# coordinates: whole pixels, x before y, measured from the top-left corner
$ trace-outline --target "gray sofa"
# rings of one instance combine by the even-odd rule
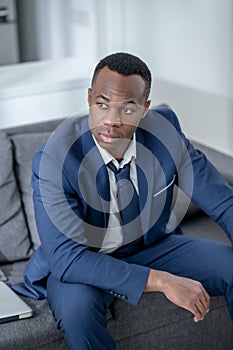
[[[203,321],[195,324],[190,313],[173,305],[162,294],[156,293],[144,294],[137,308],[123,301],[116,300],[108,316],[107,327],[116,340],[118,350],[140,350],[197,349],[201,350],[216,349],[223,350],[232,349],[233,339],[233,329],[224,298],[215,296],[211,300],[211,311]],[[39,244],[34,218],[31,194],[30,180],[31,174],[31,159],[36,149],[48,138],[51,133],[62,120],[58,120],[18,127],[0,131],[0,196],[1,200],[0,223],[0,267],[8,277],[7,283],[10,284],[22,281],[25,264],[30,256]],[[46,300],[33,300],[24,298],[34,311],[34,316],[28,319],[0,324],[0,349],[9,350],[21,349],[46,350],[68,349],[60,333],[54,327],[53,317]],[[183,229],[185,234],[207,237],[230,243],[220,228],[192,204],[182,224]],[[204,151],[209,158],[233,186],[233,158],[200,145],[195,146]]]

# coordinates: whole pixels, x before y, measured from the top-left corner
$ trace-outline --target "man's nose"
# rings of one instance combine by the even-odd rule
[[[104,117],[104,123],[105,125],[114,126],[120,126],[122,123],[120,112],[118,108],[112,107],[110,108],[109,108]]]

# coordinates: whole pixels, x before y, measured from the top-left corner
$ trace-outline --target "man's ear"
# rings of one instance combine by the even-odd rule
[[[88,101],[89,107],[91,105],[92,93],[92,89],[90,88],[88,88]]]
[[[144,118],[147,113],[151,103],[151,100],[147,100],[145,103],[144,107],[143,118]]]

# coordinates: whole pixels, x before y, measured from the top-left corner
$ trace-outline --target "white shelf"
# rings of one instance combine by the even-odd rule
[[[84,72],[78,62],[78,58],[68,58],[54,61],[45,61],[25,63],[0,67],[0,128],[2,128],[34,122],[62,117],[72,115],[81,111],[87,111],[87,89],[89,88],[91,72]]]
[[[77,58],[65,58],[67,59],[32,62],[16,64],[17,65],[11,65],[0,67],[0,100],[18,97],[35,95],[64,90],[66,90],[78,88],[89,85],[91,72],[83,72],[80,66]]]

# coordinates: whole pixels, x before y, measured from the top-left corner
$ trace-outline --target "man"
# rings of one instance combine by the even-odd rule
[[[136,305],[144,292],[158,291],[163,293],[173,303],[191,312],[195,322],[202,320],[210,309],[210,295],[225,295],[233,320],[233,251],[231,247],[217,242],[183,236],[179,226],[179,219],[175,214],[175,184],[184,191],[224,229],[233,243],[233,190],[202,153],[194,149],[182,133],[176,115],[169,109],[150,110],[149,94],[151,83],[151,74],[145,63],[135,56],[124,53],[115,53],[101,60],[95,69],[91,87],[88,91],[89,116],[81,118],[72,118],[61,125],[34,157],[33,166],[33,181],[35,215],[42,245],[30,260],[25,273],[25,285],[39,297],[47,296],[57,324],[70,349],[115,349],[115,342],[106,330],[106,311],[116,297]]]

